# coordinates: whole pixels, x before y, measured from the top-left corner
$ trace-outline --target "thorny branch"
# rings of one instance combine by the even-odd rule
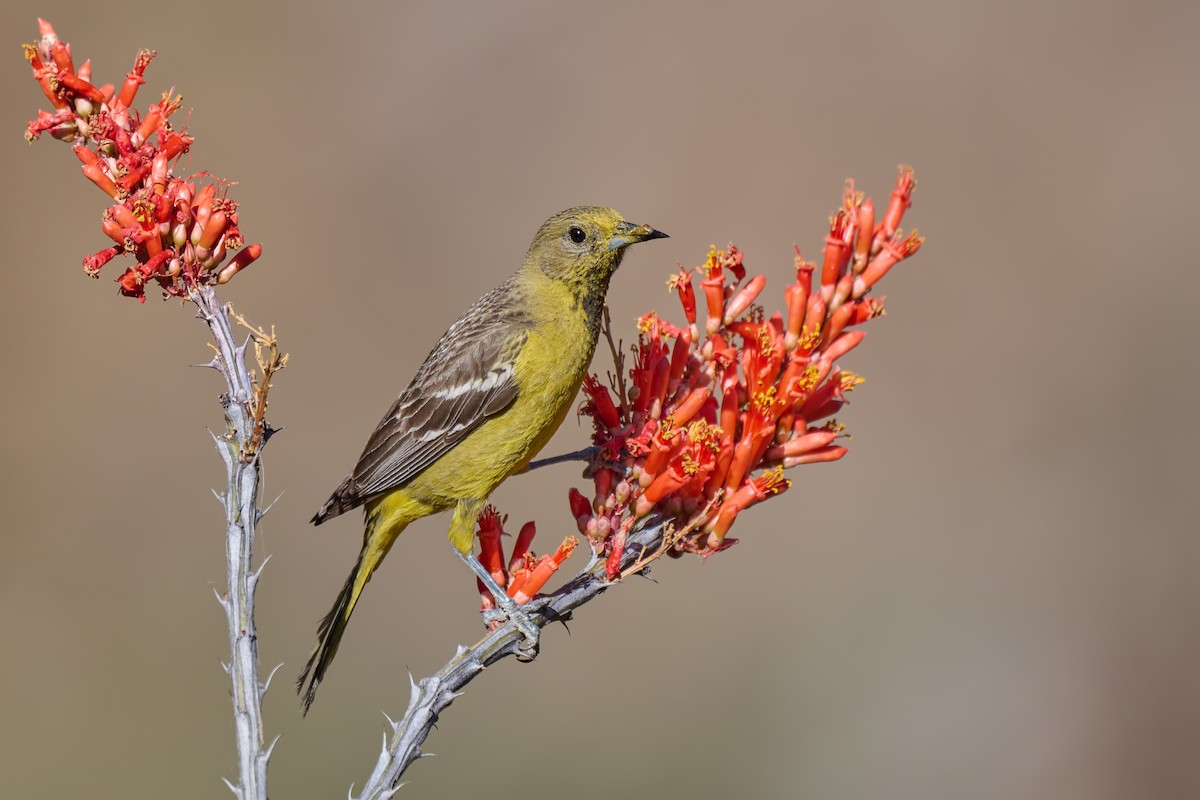
[[[399,720],[392,721],[376,764],[359,795],[350,794],[351,800],[389,800],[398,790],[401,776],[414,761],[424,756],[421,746],[432,731],[441,713],[461,695],[463,689],[487,667],[512,655],[530,661],[528,654],[518,650],[523,635],[509,622],[491,632],[469,648],[460,646],[453,657],[436,674],[414,682],[410,674],[411,693],[408,708]],[[616,583],[605,580],[605,564],[603,559],[593,559],[585,569],[551,595],[537,598],[524,607],[539,627],[570,620],[574,610],[594,599]],[[664,547],[664,531],[670,537],[670,524],[653,515],[631,534],[625,552],[622,576],[638,573],[647,574],[649,563],[669,550],[669,546]]]
[[[226,670],[231,679],[239,768],[239,783],[225,781],[238,800],[267,800],[267,760],[278,737],[265,747],[261,702],[271,680],[259,681],[254,603],[258,581],[265,561],[253,569],[253,548],[256,525],[266,512],[258,506],[261,448],[271,431],[264,418],[271,377],[287,363],[287,356],[279,353],[273,330],[268,334],[247,324],[244,319],[219,302],[212,287],[199,286],[189,295],[212,334],[216,352],[210,364],[226,381],[226,393],[221,396],[227,427],[225,434],[212,436],[228,472],[226,490],[218,496],[226,512],[227,590],[217,598],[226,612],[231,658]],[[251,330],[261,376],[246,368],[245,355],[246,343],[237,344],[230,321],[230,316]]]

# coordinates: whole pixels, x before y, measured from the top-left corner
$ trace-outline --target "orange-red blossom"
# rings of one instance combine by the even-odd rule
[[[527,522],[521,529],[509,559],[505,560],[501,537],[507,535],[502,528],[508,517],[500,515],[490,503],[484,509],[477,520],[480,551],[478,559],[500,586],[519,604],[525,604],[540,591],[576,547],[579,540],[572,536],[567,537],[553,554],[535,557],[529,548],[536,533],[535,522]],[[495,608],[495,600],[482,581],[476,579],[484,613]]]
[[[49,23],[39,18],[39,41],[23,48],[34,77],[55,111],[40,111],[25,131],[30,142],[45,132],[58,139],[72,143],[85,177],[116,202],[103,214],[102,231],[116,243],[82,259],[85,273],[96,278],[102,267],[119,254],[132,255],[136,263],[117,278],[119,293],[144,302],[146,286],[157,283],[166,296],[184,296],[198,285],[223,284],[261,256],[261,244],[243,245],[237,204],[226,196],[228,186],[202,173],[185,178],[172,174],[171,165],[194,143],[191,136],[173,128],[169,118],[180,108],[182,98],[166,93],[143,114],[132,106],[155,51],[141,50],[118,92],[113,84],[93,85],[90,60],[75,68],[70,45],[61,41]]]

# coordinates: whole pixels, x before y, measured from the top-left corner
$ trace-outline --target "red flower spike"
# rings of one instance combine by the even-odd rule
[[[882,234],[885,241],[891,239],[898,230],[904,214],[911,205],[911,195],[916,183],[912,168],[902,164],[898,169],[897,180],[882,222]]]
[[[579,543],[575,537],[567,537],[559,547],[552,555],[544,556],[536,562],[531,572],[516,593],[509,593],[513,600],[519,605],[527,603],[543,588],[553,574],[559,569],[561,565],[571,554]]]
[[[514,574],[520,568],[524,561],[536,532],[536,525],[534,521],[529,521],[523,525],[516,540],[508,566],[509,572]]]

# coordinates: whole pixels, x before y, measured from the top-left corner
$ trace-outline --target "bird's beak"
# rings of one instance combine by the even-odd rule
[[[668,238],[668,235],[647,225],[637,225],[623,220],[616,227],[614,234],[609,240],[608,251],[614,251],[632,244],[653,239]]]

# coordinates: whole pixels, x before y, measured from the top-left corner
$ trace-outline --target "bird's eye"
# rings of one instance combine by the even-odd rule
[[[578,226],[571,226],[568,230],[568,236],[573,243],[580,244],[584,242],[586,238],[586,234],[584,230]]]

